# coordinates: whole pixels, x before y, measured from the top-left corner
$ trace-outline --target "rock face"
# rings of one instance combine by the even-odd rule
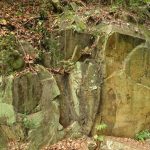
[[[100,94],[99,75],[97,74],[98,66],[96,63],[88,60],[85,62],[77,62],[74,68],[69,75],[65,77],[61,77],[58,83],[59,83],[61,91],[62,94],[60,102],[60,106],[61,116],[60,120],[63,126],[67,127],[70,123],[77,120],[82,127],[85,134],[89,134],[93,125],[94,120],[99,106],[100,98]]]
[[[15,78],[15,79],[13,83],[13,90],[14,88],[13,95],[14,97],[13,104],[15,108],[16,112],[22,113],[26,113],[28,114],[37,106],[39,101],[40,101],[41,95],[41,83],[39,78],[36,74],[30,73],[26,74],[26,75]],[[21,102],[20,100],[21,98]]]
[[[57,52],[61,52],[65,60],[59,63],[60,70],[55,69],[51,72],[44,67],[51,67],[51,62],[54,58],[49,51],[45,53],[50,54],[43,56],[45,60],[41,62],[46,66],[37,65],[33,66],[35,71],[26,71],[20,72],[17,76],[11,75],[4,77],[0,76],[0,129],[2,128],[8,140],[20,138],[21,139],[27,139],[32,142],[29,145],[29,149],[34,150],[39,149],[46,144],[52,144],[63,138],[74,137],[80,137],[82,134],[91,135],[95,134],[95,126],[103,122],[107,124],[107,134],[112,135],[133,137],[138,131],[145,129],[150,129],[150,116],[149,118],[150,110],[150,50],[145,38],[137,35],[135,33],[123,31],[112,26],[106,26],[98,31],[100,36],[96,37],[86,33],[74,33],[72,30],[60,33],[60,46],[57,50]],[[64,38],[65,34],[67,37],[67,44]],[[32,50],[31,54],[35,54]],[[5,143],[5,139],[1,142]],[[60,59],[56,60],[54,61],[60,61]]]
[[[35,149],[39,148],[42,142],[45,142],[42,135],[44,132],[46,136],[47,132],[49,134],[45,137],[49,138],[56,133],[58,127],[60,126],[59,121],[59,105],[57,101],[56,97],[60,95],[60,92],[55,79],[52,74],[47,71],[44,67],[40,66],[36,66],[37,72],[30,72],[24,73],[16,77],[9,76],[8,78],[13,80],[7,80],[8,82],[1,80],[1,91],[0,114],[0,125],[6,132],[7,137],[9,140],[14,139],[19,136],[17,132],[23,130],[24,132],[23,138],[27,138],[29,133],[29,138],[33,143],[37,143]],[[16,128],[17,131],[14,133],[13,131],[15,128],[14,124],[21,124],[20,128]],[[4,125],[11,125],[11,127],[7,129]],[[35,135],[37,135],[40,142],[35,139]],[[54,136],[51,141],[55,141],[53,140],[57,138]],[[11,135],[7,135],[7,133],[11,133]],[[46,131],[50,131],[49,133]],[[12,139],[12,135],[14,135]],[[46,123],[46,128],[45,126]]]
[[[102,96],[101,117],[102,121],[108,124],[108,134],[112,134],[118,136],[125,136],[132,137],[138,132],[143,129],[148,128],[149,130],[149,117],[150,109],[149,105],[150,101],[150,83],[149,85],[150,79],[150,50],[145,44],[141,44],[145,41],[144,40],[133,36],[125,35],[121,33],[112,32],[109,36],[104,49],[105,54],[104,71],[104,82],[102,88]]]

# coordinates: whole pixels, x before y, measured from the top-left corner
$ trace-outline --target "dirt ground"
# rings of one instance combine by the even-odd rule
[[[88,150],[89,143],[90,145],[91,143],[90,147],[92,147],[96,149],[96,146],[94,142],[88,138],[88,139],[81,138],[76,140],[69,139],[65,139],[57,143],[50,146],[46,146],[41,150]],[[123,138],[119,137],[107,136],[106,139],[107,139],[121,143],[132,148],[132,149],[141,150],[150,150],[150,142],[146,141],[137,141],[133,139],[129,138]],[[8,149],[11,150],[27,150],[28,144],[30,143],[25,143],[13,142],[13,141],[8,144]]]

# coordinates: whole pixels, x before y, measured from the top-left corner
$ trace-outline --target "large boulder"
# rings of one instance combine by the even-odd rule
[[[37,72],[37,73],[28,72],[23,74],[19,76],[14,78],[13,87],[13,106],[15,107],[15,111],[20,113],[24,113],[29,114],[33,112],[36,107],[40,105],[42,107],[43,104],[41,103],[47,102],[47,103],[51,100],[52,100],[60,94],[57,84],[54,78],[51,73],[46,70],[45,68],[40,66],[36,66]]]
[[[59,102],[57,97],[60,95],[60,92],[55,79],[52,74],[43,67],[41,66],[36,66],[37,73],[26,73],[19,77],[20,82],[14,82],[17,86],[13,87],[18,89],[18,90],[15,90],[17,95],[16,95],[18,99],[14,99],[14,101],[18,102],[22,101],[19,95],[19,86],[23,89],[24,89],[22,95],[24,95],[24,103],[21,104],[22,108],[26,108],[28,109],[24,109],[20,112],[26,112],[26,110],[30,110],[27,112],[30,114],[26,114],[23,119],[23,125],[27,132],[27,137],[31,143],[29,146],[29,149],[36,150],[40,148],[45,144],[49,143],[51,144],[58,141],[62,137],[63,133],[58,134],[59,130],[62,130],[63,128],[59,122],[60,115],[59,108]],[[25,79],[27,78],[30,83],[29,82],[23,85],[22,81],[27,81],[21,79]],[[22,83],[21,86],[17,83]],[[19,79],[15,78],[16,81]],[[25,86],[27,86],[25,89],[24,85]],[[21,106],[19,105],[14,105],[17,106]],[[21,111],[16,111],[19,112]]]
[[[43,112],[44,117],[42,122],[41,122],[40,126],[30,132],[29,139],[31,144],[29,145],[29,149],[34,150],[40,149],[43,146],[47,144],[52,144],[56,142],[62,138],[63,136],[63,134],[59,133],[59,127],[61,126],[59,122],[59,118],[60,114],[59,111],[58,102],[54,101],[53,101],[48,104],[45,105],[47,105],[45,109]]]
[[[6,137],[10,140],[12,139],[15,140],[19,138],[22,139],[29,137],[35,137],[41,130],[41,134],[45,133],[45,136],[47,136],[47,130],[51,131],[49,137],[53,135],[52,141],[57,141],[57,132],[58,128],[63,128],[59,123],[59,103],[57,98],[60,94],[60,92],[55,79],[51,73],[43,67],[38,64],[35,68],[36,72],[31,72],[25,71],[19,74],[19,76],[10,76],[2,78],[1,76],[0,81],[0,123]],[[39,145],[42,145],[46,140],[41,140]],[[46,127],[44,126],[46,122]],[[40,137],[43,138],[43,136]]]
[[[150,110],[149,106],[150,104],[149,100],[150,94],[150,88],[144,85],[136,83],[129,78],[127,76],[124,72],[120,71],[115,74],[110,78],[105,81],[105,84],[103,88],[103,97],[105,101],[103,102],[102,111],[102,119],[107,125],[108,123],[109,130],[109,134],[112,134],[118,136],[125,136],[132,137],[138,132],[143,129],[149,128],[149,116]]]
[[[70,74],[59,78],[58,82],[60,87],[61,92],[60,109],[60,121],[63,126],[66,127],[75,121],[78,121],[80,125],[83,129],[83,133],[88,134],[90,133],[99,105],[100,101],[100,86],[99,81],[100,83],[100,78],[98,72],[98,66],[94,60],[92,61],[87,59],[85,62],[77,62],[74,67],[74,68],[70,73]]]
[[[41,84],[39,76],[30,72],[29,72],[14,78],[13,87],[13,105],[15,109],[16,112],[21,113],[25,113],[29,114],[38,104],[40,100],[41,96]]]
[[[108,130],[107,134],[112,135],[121,136],[134,137],[136,133],[142,130],[146,129],[150,129],[149,123],[150,123],[149,113],[150,113],[150,70],[150,50],[147,44],[141,44],[147,41],[133,34],[122,33],[115,31],[113,31],[108,34],[103,51],[104,51],[104,62],[103,71],[104,79],[102,87],[102,103],[100,113],[97,117],[96,122],[105,122],[108,126]]]

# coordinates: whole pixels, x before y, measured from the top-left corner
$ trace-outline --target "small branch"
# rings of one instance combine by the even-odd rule
[[[23,26],[30,22],[31,21],[35,19],[39,19],[39,17],[34,17],[28,20],[24,23],[23,22]]]
[[[18,29],[17,31],[17,35],[16,37],[15,35],[16,39],[20,45],[25,57],[27,56],[27,55],[20,41],[18,37]]]

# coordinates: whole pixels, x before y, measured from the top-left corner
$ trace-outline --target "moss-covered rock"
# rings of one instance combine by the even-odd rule
[[[3,124],[12,125],[16,122],[16,118],[15,113],[13,106],[5,103],[0,103],[0,124]]]
[[[4,37],[0,37],[0,74],[9,74],[9,73],[14,71],[17,70],[21,69],[24,65],[24,61],[22,55],[18,50],[19,48],[19,44],[16,39],[15,36],[10,34],[11,35],[8,35]]]
[[[16,112],[23,113],[31,113],[31,112],[38,104],[40,100],[41,96],[41,83],[39,78],[38,75],[35,74],[31,72],[27,72],[29,73],[26,73],[21,76],[15,78],[13,84],[13,105],[15,109]]]
[[[44,118],[43,113],[42,111],[35,113],[25,116],[23,120],[23,126],[28,129],[31,130],[29,129],[34,129],[40,126],[42,121],[43,121]]]
[[[13,101],[13,90],[12,92],[13,80],[14,79],[13,75],[9,75],[11,76],[6,76],[4,77],[0,76],[0,102],[6,103],[11,105]]]
[[[47,103],[42,105],[46,105],[45,108],[42,113],[43,113],[44,118],[39,127],[34,130],[32,130],[29,136],[29,138],[31,141],[30,146],[29,144],[29,149],[31,150],[35,150],[39,149],[43,146],[47,144],[47,143],[52,144],[63,138],[63,136],[62,131],[59,131],[59,125],[60,127],[59,118],[60,115],[59,110],[59,106],[58,102],[54,101]]]

